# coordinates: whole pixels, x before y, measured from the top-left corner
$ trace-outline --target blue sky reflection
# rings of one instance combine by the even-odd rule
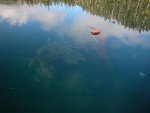
[[[95,41],[92,37],[90,33],[91,29],[87,26],[91,26],[95,28],[100,29],[101,33],[100,35],[94,37],[98,40],[99,40],[99,38],[105,39],[109,39],[112,37],[114,37],[118,39],[126,45],[131,46],[141,45],[142,47],[146,48],[150,48],[150,41],[149,36],[150,38],[150,32],[143,32],[139,34],[139,31],[134,30],[127,28],[123,28],[125,27],[121,25],[116,23],[115,24],[111,22],[107,21],[103,18],[98,16],[92,15],[83,11],[81,14],[82,9],[76,6],[71,8],[66,8],[64,4],[62,7],[54,6],[50,7],[50,10],[49,10],[43,6],[29,6],[25,4],[26,5],[13,5],[9,6],[5,5],[0,5],[0,22],[7,21],[10,25],[15,26],[22,26],[30,22],[36,22],[40,23],[42,30],[47,31],[52,31],[50,30],[57,27],[57,31],[60,36],[67,35],[73,38],[80,43],[94,42]]]

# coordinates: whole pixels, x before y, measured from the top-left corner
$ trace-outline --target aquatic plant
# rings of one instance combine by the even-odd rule
[[[37,74],[36,78],[43,78],[52,79],[54,76],[57,70],[55,66],[59,65],[61,63],[63,65],[73,65],[77,64],[81,61],[84,61],[85,59],[84,55],[79,51],[82,49],[80,45],[80,48],[77,44],[70,42],[62,40],[60,41],[50,41],[45,45],[37,50],[37,54],[36,57],[31,60],[30,61],[29,65],[31,66],[31,64],[35,67]]]
[[[41,62],[47,65],[47,64],[51,63],[56,60],[63,60],[65,63],[70,64],[77,64],[81,61],[84,61],[85,59],[85,58],[81,52],[79,52],[80,48],[79,48],[75,45],[66,41],[67,42],[61,41],[63,42],[48,42],[48,44],[38,49],[37,54],[38,61],[41,63]]]

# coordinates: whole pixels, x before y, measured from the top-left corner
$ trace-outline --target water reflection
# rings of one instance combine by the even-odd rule
[[[135,1],[127,1],[129,0],[119,1],[101,0],[94,1],[90,0],[85,0],[84,2],[81,0],[67,0],[69,1],[64,0],[60,0],[54,1],[56,0],[42,1],[27,0],[23,1],[25,0],[12,1],[14,0],[8,1],[4,1],[2,0],[1,3],[4,4],[8,4],[10,5],[15,3],[20,4],[25,4],[27,3],[29,5],[39,4],[43,4],[49,8],[52,4],[58,5],[62,5],[63,3],[69,6],[69,7],[73,6],[78,5],[82,7],[82,9],[95,15],[95,14],[105,18],[107,21],[107,19],[113,23],[120,23],[126,27],[137,30],[140,32],[146,30],[146,31],[150,30],[150,24],[149,22],[150,18],[149,14],[150,10],[150,1],[148,0],[143,1],[139,0]],[[113,21],[114,18],[117,21]]]
[[[87,26],[89,23],[92,26],[94,26],[101,30],[101,34],[98,36],[96,37],[103,38],[107,39],[113,36],[114,37],[118,39],[122,42],[127,45],[134,45],[132,46],[138,45],[142,45],[144,47],[148,48],[150,47],[149,45],[150,41],[148,37],[148,36],[150,33],[148,32],[143,32],[140,34],[139,35],[138,31],[128,30],[130,29],[124,29],[124,27],[123,26],[111,23],[108,22],[110,21],[105,21],[103,18],[95,16],[93,16],[89,14],[85,14],[80,16],[74,20],[70,30],[70,35],[75,36],[76,36],[76,40],[78,37],[80,41],[78,42],[87,41],[88,39],[90,30],[89,29]]]
[[[0,5],[0,19],[1,23],[3,21],[7,21],[10,25],[17,26],[21,26],[26,24],[30,22],[39,22],[41,25],[42,29],[46,31],[50,31],[53,27],[56,27],[60,25],[63,20],[64,22],[65,15],[66,15],[64,11],[62,10],[57,10],[53,11],[55,10],[48,11],[41,7],[35,6],[29,7],[29,6],[25,4],[26,5],[13,5],[9,6],[5,5]]]
[[[21,96],[26,97],[29,104],[34,109],[46,110],[46,112],[61,113],[100,113],[98,112],[107,113],[119,113],[126,110],[129,113],[133,112],[137,110],[137,104],[134,104],[135,100],[139,102],[138,104],[140,111],[141,103],[141,97],[145,104],[149,105],[149,102],[145,103],[145,100],[149,100],[149,97],[145,97],[144,94],[138,93],[143,91],[143,82],[141,80],[147,80],[144,91],[149,95],[149,58],[150,54],[149,51],[150,47],[149,16],[149,2],[146,0],[144,2],[139,0],[137,1],[118,0],[113,1],[103,0],[72,0],[42,1],[34,1],[30,0],[24,1],[21,0],[17,1],[10,1],[4,2],[0,6],[0,18],[1,24],[0,28],[5,28],[1,34],[0,32],[0,37],[2,37],[1,46],[8,49],[3,49],[6,51],[0,53],[3,55],[8,50],[8,54],[3,56],[8,64],[2,62],[2,64],[8,65],[7,71],[15,65],[17,65],[15,71],[15,75],[19,76],[24,75],[23,81],[25,81],[22,89],[26,91],[21,91]],[[12,49],[13,54],[18,48],[22,51],[16,54],[14,62],[8,62],[7,56]],[[99,35],[91,36],[91,29],[87,26],[91,26],[102,31]],[[140,71],[139,76],[146,76],[147,79],[138,79],[137,74],[139,70],[144,70],[144,73]],[[38,99],[39,103],[39,106],[34,108],[32,105],[36,104]],[[24,70],[19,64],[25,64],[27,65]],[[28,96],[24,96],[23,92],[29,92]],[[31,94],[35,100],[30,100],[29,98]],[[40,100],[39,95],[46,98]],[[16,86],[18,86],[23,83],[19,82]],[[70,5],[73,9],[67,9]],[[40,87],[37,91],[37,86],[42,86]],[[75,5],[79,5],[81,7],[73,6]],[[2,41],[6,42],[4,46]],[[28,85],[28,79],[31,83]],[[34,81],[35,85],[31,87]],[[21,74],[17,72],[21,70]],[[26,85],[29,88],[24,88]],[[10,46],[8,47],[9,44],[13,44]],[[24,78],[27,78],[26,82]]]
[[[91,39],[90,30],[88,27],[89,25],[97,28],[100,29],[101,33],[98,37],[107,39],[113,36],[114,37],[118,39],[122,42],[127,45],[131,45],[133,46],[140,45],[146,48],[149,48],[150,39],[148,39],[149,32],[144,32],[145,29],[149,29],[148,23],[144,24],[145,27],[143,28],[143,24],[141,26],[140,24],[141,19],[136,20],[137,23],[139,23],[137,27],[135,24],[132,28],[135,30],[130,30],[130,25],[133,25],[131,24],[122,26],[121,24],[118,25],[113,23],[115,22],[114,21],[113,19],[111,23],[109,19],[106,21],[103,17],[95,16],[90,14],[84,13],[83,14],[71,19],[71,24],[68,24],[68,23],[65,17],[74,14],[68,14],[63,10],[51,10],[49,11],[41,7],[33,5],[32,8],[25,4],[23,5],[18,4],[20,5],[10,5],[12,6],[5,5],[1,5],[0,8],[0,21],[6,21],[10,23],[10,25],[14,25],[21,26],[26,24],[30,22],[36,22],[40,23],[43,30],[45,31],[49,31],[57,27],[57,34],[60,34],[60,36],[66,35],[66,34],[71,37],[72,37],[80,43],[94,42],[92,37]],[[140,9],[145,12],[149,11],[149,5],[147,5],[146,9]],[[139,34],[139,30],[138,29],[144,29],[142,30],[144,31]],[[144,19],[148,19],[150,18],[146,15],[145,15]],[[111,20],[113,17],[111,16],[113,12],[108,15],[112,17]],[[106,7],[105,6],[104,4],[102,8]],[[118,21],[122,21],[123,20],[119,20],[115,19]],[[142,2],[141,2],[141,4],[146,4]],[[125,27],[129,27],[126,30]],[[143,16],[138,16],[139,18]],[[144,21],[143,19],[143,23],[146,23]],[[129,23],[133,23],[131,22],[126,22]],[[101,16],[101,12],[99,15]],[[135,13],[131,13],[131,15],[133,14]],[[113,7],[116,8],[117,6]],[[115,1],[114,4],[116,4]],[[107,14],[106,17],[107,19]],[[140,20],[139,22],[137,21]]]

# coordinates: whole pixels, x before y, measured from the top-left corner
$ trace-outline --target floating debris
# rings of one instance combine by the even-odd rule
[[[92,35],[96,35],[100,34],[100,30],[94,28],[90,26],[87,26],[93,29],[91,32]]]
[[[96,35],[100,34],[100,30],[95,29],[94,28],[91,32],[92,35]]]

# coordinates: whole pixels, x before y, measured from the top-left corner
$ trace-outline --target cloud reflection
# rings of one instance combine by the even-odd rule
[[[139,34],[139,31],[134,31],[128,28],[125,29],[124,26],[112,23],[108,21],[105,21],[105,19],[97,16],[95,16],[88,14],[83,14],[74,20],[72,25],[71,26],[70,32],[71,34],[69,35],[75,36],[77,39],[78,40],[82,42],[82,41],[87,42],[88,39],[88,41],[90,40],[86,37],[89,37],[90,33],[89,35],[91,29],[87,27],[89,25],[96,28],[101,30],[101,33],[97,38],[109,39],[113,37],[118,39],[122,42],[127,45],[133,46],[137,45],[141,45],[146,48],[150,48],[150,39],[147,37],[150,36],[150,32],[143,32]]]
[[[29,6],[25,4],[26,5],[13,5],[9,6],[5,5],[0,5],[0,22],[5,21],[9,22],[11,24],[9,25],[14,25],[21,26],[28,23],[29,22],[33,22],[35,21],[41,23],[41,26],[44,31],[49,31],[54,27],[58,27],[58,31],[61,36],[65,35],[66,34],[71,37],[74,37],[75,40],[81,43],[85,43],[95,41],[94,38],[98,39],[97,40],[101,39],[105,40],[106,39],[111,39],[112,37],[116,38],[120,41],[127,45],[133,46],[138,45],[140,45],[146,48],[150,48],[150,40],[148,37],[150,36],[150,32],[143,32],[139,34],[139,31],[134,31],[130,29],[130,31],[127,27],[125,30],[124,26],[112,23],[108,21],[105,21],[105,19],[98,16],[94,16],[88,13],[83,12],[82,14],[77,16],[77,17],[72,18],[72,22],[68,24],[66,19],[65,21],[66,14],[65,10],[53,10],[49,11],[44,9],[44,8],[37,6]],[[87,26],[91,26],[101,30],[101,34],[93,38],[90,33],[91,29]],[[73,14],[74,16],[75,11],[70,11],[72,12],[68,14],[70,18]],[[117,46],[117,48],[120,47],[122,46]],[[114,45],[115,47],[116,49],[116,45]]]
[[[42,27],[42,29],[46,31],[50,31],[52,27],[54,27],[59,26],[60,22],[62,22],[64,20],[65,16],[65,12],[60,10],[50,11],[48,11],[44,9],[41,7],[35,6],[29,7],[29,6],[25,4],[26,5],[13,5],[9,6],[5,5],[0,5],[0,22],[4,21],[4,20],[10,23],[10,25],[14,25],[21,26],[28,23],[28,22],[32,21],[36,21],[40,23],[41,23]]]

